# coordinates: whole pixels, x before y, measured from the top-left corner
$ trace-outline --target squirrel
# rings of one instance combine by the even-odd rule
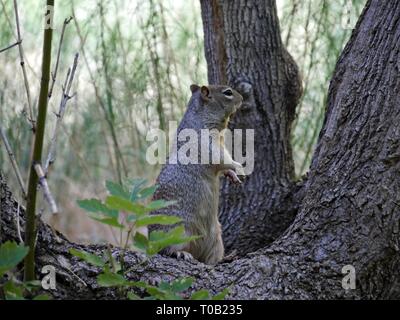
[[[228,86],[218,85],[199,86],[194,84],[190,86],[192,94],[185,113],[177,129],[177,136],[183,129],[193,129],[199,136],[202,129],[210,129],[210,137],[206,142],[209,156],[214,150],[219,152],[219,161],[213,161],[209,164],[183,164],[177,157],[177,151],[183,142],[176,141],[177,147],[169,154],[169,160],[174,158],[176,165],[169,161],[163,166],[156,181],[157,187],[152,200],[176,200],[171,206],[154,211],[150,214],[161,214],[174,215],[181,218],[185,228],[186,236],[200,236],[200,238],[181,245],[173,245],[163,249],[161,253],[189,260],[194,258],[201,262],[212,265],[216,264],[224,258],[224,250],[221,226],[218,219],[219,189],[219,177],[221,173],[228,177],[231,181],[237,184],[242,183],[237,174],[243,175],[243,168],[241,164],[234,161],[225,146],[223,130],[227,128],[230,118],[242,104],[243,98],[238,92]],[[151,225],[148,230],[168,230],[175,226]],[[212,143],[213,138],[216,143]]]

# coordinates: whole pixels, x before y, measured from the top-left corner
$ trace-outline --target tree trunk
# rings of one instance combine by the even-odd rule
[[[299,211],[292,225],[276,240],[269,246],[229,263],[221,263],[214,267],[194,262],[183,261],[155,255],[147,264],[139,264],[142,259],[140,254],[129,252],[125,255],[126,264],[135,268],[128,275],[134,280],[171,280],[177,277],[192,276],[196,279],[194,289],[204,288],[216,293],[231,285],[229,299],[327,299],[342,298],[369,299],[400,298],[400,131],[398,125],[400,121],[400,103],[398,92],[400,85],[400,2],[395,0],[389,1],[369,0],[349,42],[339,60],[330,86],[326,118],[312,163],[309,178],[303,187],[303,196]],[[40,222],[38,244],[38,265],[51,264],[56,265],[58,288],[55,297],[83,298],[117,298],[117,293],[109,289],[98,289],[95,280],[99,270],[77,260],[66,253],[69,247],[75,247],[98,253],[104,248],[100,246],[79,246],[62,239],[58,243],[48,228]],[[0,229],[1,241],[16,238],[14,218],[17,206],[0,176],[1,203]],[[342,287],[342,267],[349,265],[355,268],[356,288],[347,290]],[[254,117],[252,110],[248,116]]]
[[[227,251],[234,249],[240,253],[251,252],[271,242],[285,230],[293,220],[296,213],[296,207],[293,201],[294,187],[294,166],[290,141],[291,125],[295,115],[295,108],[302,91],[301,82],[296,64],[287,52],[282,43],[275,1],[271,0],[266,1],[262,0],[251,1],[243,0],[234,1],[202,0],[201,5],[205,39],[205,52],[208,65],[208,76],[210,84],[228,84],[241,92],[245,99],[243,106],[232,120],[230,129],[254,129],[255,163],[254,171],[240,187],[234,187],[225,179],[221,186],[220,207],[220,220],[223,226],[224,243]]]

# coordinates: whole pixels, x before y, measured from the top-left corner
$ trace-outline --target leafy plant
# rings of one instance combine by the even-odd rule
[[[27,293],[33,293],[34,289],[40,287],[40,281],[34,281],[22,282],[17,279],[12,271],[23,260],[27,254],[29,250],[29,248],[23,245],[19,245],[14,242],[8,241],[0,245],[0,279],[7,274],[10,276],[10,280],[6,281],[4,284],[0,284],[0,288],[5,299],[10,300],[24,300]],[[46,295],[38,295],[32,298],[35,300],[46,300],[50,298]]]
[[[86,210],[91,218],[99,222],[118,229],[122,232],[126,232],[127,240],[122,248],[126,250],[130,238],[135,249],[144,253],[149,257],[159,253],[162,249],[172,245],[183,244],[198,238],[198,236],[186,236],[184,226],[179,225],[167,231],[153,231],[147,236],[136,230],[140,228],[155,224],[164,225],[172,225],[179,224],[183,219],[172,215],[156,214],[149,215],[151,211],[167,207],[175,202],[171,201],[156,200],[146,202],[155,192],[157,186],[145,187],[147,180],[139,179],[128,181],[129,189],[125,185],[107,181],[106,186],[109,193],[104,202],[97,199],[78,200],[78,204],[82,209]],[[157,299],[161,300],[170,299],[179,300],[185,297],[184,292],[192,286],[193,278],[183,278],[177,279],[170,283],[162,281],[157,287],[143,282],[130,281],[126,279],[122,256],[120,264],[113,256],[109,248],[103,258],[87,252],[74,249],[70,249],[70,253],[92,265],[102,269],[102,273],[97,276],[97,284],[102,287],[115,287],[125,292],[128,299],[140,299],[131,289],[132,287],[143,290],[149,295],[146,299]],[[223,299],[229,291],[227,289],[212,298],[207,290],[201,290],[192,294],[191,299]]]
[[[29,248],[25,246],[21,245],[17,245],[15,242],[7,241],[0,246],[0,277],[4,276],[4,273],[11,270],[15,267],[22,261],[27,254],[29,250]]]
[[[146,227],[153,224],[168,225],[173,225],[183,221],[178,217],[169,215],[157,214],[148,214],[152,211],[167,207],[175,202],[171,201],[157,200],[145,203],[145,199],[151,197],[156,190],[156,186],[144,187],[146,181],[141,179],[129,180],[130,190],[123,185],[108,181],[106,183],[106,187],[109,193],[104,202],[97,199],[92,199],[78,200],[77,202],[80,207],[88,212],[90,217],[95,220],[102,223],[118,229],[127,233],[127,238],[132,237],[133,243],[136,249],[144,252],[150,256],[156,254],[161,250],[169,245],[186,243],[197,238],[196,236],[186,237],[183,226],[178,226],[167,232],[155,231],[151,232],[149,237],[137,232],[137,228]],[[121,242],[120,245],[126,249],[129,243],[127,240],[124,246]]]

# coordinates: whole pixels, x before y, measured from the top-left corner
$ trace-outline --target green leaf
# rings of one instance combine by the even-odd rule
[[[182,224],[166,232],[164,231],[152,231],[149,236],[149,240],[152,241],[163,241],[167,239],[173,238],[174,239],[179,239],[186,238],[185,229],[184,225]],[[194,238],[199,238],[197,237],[196,237]]]
[[[21,262],[27,254],[29,250],[29,248],[23,245],[19,245],[14,242],[8,241],[0,245],[0,277],[7,271],[11,270]]]
[[[146,207],[147,210],[150,211],[157,210],[163,208],[165,208],[176,203],[176,201],[167,201],[160,199],[161,200],[156,200],[149,203]]]
[[[143,281],[138,281],[133,284],[136,286],[136,287],[146,289],[148,286],[149,288],[149,285]]]
[[[118,211],[110,209],[100,201],[96,199],[87,199],[83,200],[78,200],[77,203],[81,208],[89,212],[91,212],[95,213],[100,212],[105,215],[113,218],[117,218],[118,216]]]
[[[71,248],[69,251],[69,253],[91,264],[98,267],[104,267],[105,263],[99,256],[83,251],[78,250]]]
[[[212,300],[224,300],[227,295],[229,294],[230,288],[230,287],[226,288],[224,290],[212,297]]]
[[[24,291],[23,287],[18,285],[12,280],[10,280],[3,285],[3,290],[6,300],[25,300],[23,296],[23,291]]]
[[[168,290],[164,290],[160,288],[151,286],[148,286],[146,289],[147,292],[153,297],[159,300],[182,300],[182,297],[181,297],[173,292]]]
[[[117,218],[103,218],[92,215],[90,215],[90,218],[99,222],[103,224],[109,225],[121,229],[125,227],[121,224],[119,222]]]
[[[132,212],[138,214],[143,214],[147,212],[146,207],[138,203],[135,203],[129,200],[116,196],[111,195],[113,196],[108,196],[106,199],[106,204],[109,208],[114,209],[120,211],[125,211]]]
[[[139,192],[136,196],[136,200],[139,199],[144,199],[152,196],[157,188],[157,186],[150,186],[152,187],[148,187],[141,190]]]
[[[164,248],[168,246],[186,243],[199,238],[199,236],[193,236],[187,237],[185,234],[185,230],[183,224],[167,232],[161,231],[152,231],[149,236],[149,245],[147,250],[147,254],[151,256],[157,253]]]
[[[133,214],[127,214],[126,220],[128,223],[134,221],[138,220],[137,219],[137,215]]]
[[[168,282],[164,281],[161,281],[161,282],[158,286],[159,289],[166,291],[171,290],[171,286]]]
[[[146,252],[148,247],[148,241],[147,237],[140,233],[141,232],[136,232],[134,238],[134,246],[138,249],[144,252]]]
[[[100,286],[105,287],[112,287],[125,286],[129,283],[122,275],[115,273],[107,272],[109,273],[103,273],[97,276],[97,282]]]
[[[178,279],[171,283],[171,290],[174,292],[181,292],[190,288],[193,283],[193,278],[189,277],[184,278]]]
[[[99,286],[106,287],[123,287],[127,286],[129,287],[136,286],[138,287],[142,284],[139,282],[137,282],[126,280],[123,275],[116,273],[108,271],[105,271],[105,272],[97,276],[97,282]]]
[[[130,300],[140,300],[140,297],[134,293],[132,292],[128,292],[127,294],[127,298]]]
[[[192,294],[191,299],[192,300],[209,300],[210,296],[208,291],[204,289],[197,291]]]
[[[140,227],[145,226],[152,224],[169,225],[175,224],[182,221],[182,219],[178,217],[174,216],[164,215],[148,215],[146,216],[138,217],[136,220],[135,225],[136,227]]]
[[[164,298],[165,294],[165,291],[159,288],[151,286],[148,286],[146,289],[146,290],[150,295],[159,299],[160,299]]]
[[[130,195],[128,191],[124,189],[124,188],[122,185],[115,183],[111,181],[106,181],[106,187],[110,194],[116,196],[129,200],[130,199]]]
[[[130,196],[130,200],[133,201],[138,199],[138,194],[141,190],[144,184],[145,185],[147,181],[146,179],[134,179],[130,181],[132,185],[132,190]]]
[[[34,289],[42,287],[41,286],[41,282],[38,280],[33,280],[31,281],[27,281],[22,283],[22,284],[26,290],[31,291]]]

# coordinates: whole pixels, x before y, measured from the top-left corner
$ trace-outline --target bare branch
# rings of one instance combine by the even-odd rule
[[[35,131],[35,121],[33,113],[33,109],[31,99],[29,84],[26,71],[24,57],[24,53],[22,43],[20,28],[18,9],[17,4],[17,0],[14,0],[14,7],[15,15],[17,30],[17,39],[19,51],[20,59],[20,64],[23,71],[24,84],[25,86],[28,104],[29,113],[29,117],[28,119],[31,125],[31,128],[34,133]]]
[[[58,213],[58,209],[55,201],[54,198],[51,193],[45,176],[44,172],[40,164],[35,162],[34,167],[34,168],[39,178],[39,182],[42,188],[44,195],[44,196],[48,203],[50,207],[51,211],[51,213],[56,214]]]
[[[14,155],[12,151],[11,147],[7,138],[4,130],[2,126],[0,124],[0,134],[1,138],[3,141],[7,152],[9,157],[19,185],[24,199],[26,199],[27,194],[26,192],[25,185],[24,183],[20,172]]]
[[[24,242],[21,235],[20,220],[20,204],[18,201],[18,205],[16,215],[15,215],[17,235],[21,244],[24,244]]]
[[[50,99],[52,95],[54,86],[56,81],[56,79],[59,63],[62,45],[63,40],[66,27],[73,18],[71,17],[64,19],[64,21],[63,26],[60,38],[59,45],[58,49],[56,62],[54,71],[51,73],[52,79],[48,95],[48,99]]]
[[[11,20],[8,14],[3,0],[0,0],[0,4],[1,4],[4,16],[6,19],[7,23],[10,28],[10,30],[12,33],[17,43],[17,35],[15,30],[14,29],[14,25]],[[40,77],[36,71],[31,65],[27,59],[25,62],[25,63],[27,67],[33,75],[35,78],[40,80]]]
[[[22,42],[21,41],[17,41],[17,42],[13,44],[8,46],[8,47],[1,49],[0,48],[0,53],[1,53],[18,45]]]
[[[60,104],[59,109],[56,115],[57,118],[53,133],[50,144],[47,158],[45,164],[44,171],[47,175],[49,167],[55,160],[56,154],[56,143],[59,130],[64,115],[66,110],[67,103],[71,98],[70,93],[76,70],[78,63],[79,54],[76,53],[72,67],[68,69],[67,75],[64,83],[63,88],[62,96]]]

